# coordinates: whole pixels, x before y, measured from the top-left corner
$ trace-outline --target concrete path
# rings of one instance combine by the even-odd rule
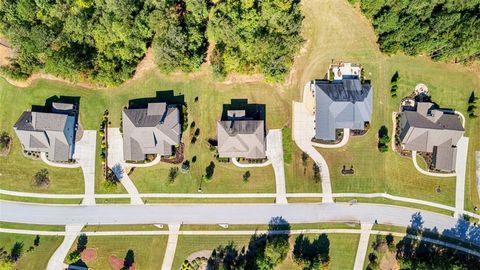
[[[173,263],[175,255],[177,245],[180,226],[180,224],[169,224],[168,226],[169,228],[167,245],[162,265],[162,270],[171,270],[172,268]]]
[[[65,269],[67,266],[64,261],[69,251],[75,240],[81,231],[84,225],[66,225],[64,239],[60,246],[56,250],[50,259],[47,266],[47,270],[58,270]]]
[[[92,130],[85,130],[81,140],[75,144],[75,148],[74,157],[80,165],[82,169],[84,177],[84,183],[85,187],[84,198],[81,204],[87,205],[91,205],[95,204],[95,171],[96,149],[96,131]]]
[[[469,140],[467,137],[461,137],[457,144],[456,169],[455,167],[457,177],[456,178],[456,185],[455,208],[455,216],[459,216],[463,214],[464,210],[465,183],[467,163],[468,150],[468,146]]]
[[[340,148],[346,145],[348,142],[350,135],[350,129],[346,128],[344,128],[343,131],[343,137],[341,141],[339,143],[335,144],[324,144],[320,143],[312,142],[312,145],[316,147],[333,149],[334,148]]]
[[[308,112],[303,103],[293,102],[293,138],[298,147],[304,152],[308,154],[320,168],[320,172],[323,197],[323,203],[333,203],[332,191],[331,187],[329,169],[327,163],[323,157],[312,145],[311,140],[314,136],[314,116]]]
[[[353,270],[363,270],[364,268],[364,260],[367,252],[371,230],[374,224],[370,224],[362,223],[361,226],[360,240],[359,241]]]
[[[112,169],[115,174],[127,191],[130,197],[132,204],[143,204],[143,201],[140,196],[138,191],[133,182],[130,178],[126,172],[125,168],[125,164],[123,161],[123,140],[119,128],[108,128],[108,158],[107,163],[108,167]]]
[[[452,173],[435,173],[427,171],[423,169],[418,165],[417,158],[417,151],[412,151],[412,159],[414,166],[416,169],[416,170],[425,175],[433,177],[440,177],[444,178],[449,177],[454,177],[458,174],[456,172]]]
[[[249,164],[241,163],[235,158],[231,158],[232,163],[236,166],[240,168],[250,168],[265,167],[270,165],[273,163],[269,160],[265,161],[267,162],[259,163],[255,163]]]
[[[476,151],[476,177],[477,191],[479,198],[480,196],[480,151]]]
[[[267,157],[272,163],[274,170],[276,186],[276,203],[281,204],[287,204],[286,191],[285,175],[284,166],[283,151],[282,138],[282,133],[281,129],[272,129],[274,130],[269,130],[266,138],[267,144],[267,148],[266,153]]]
[[[66,168],[78,168],[82,166],[78,163],[62,163],[50,161],[46,156],[46,152],[40,152],[40,157],[42,161],[48,165],[53,167]]]

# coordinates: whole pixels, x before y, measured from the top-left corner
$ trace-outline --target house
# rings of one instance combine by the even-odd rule
[[[76,106],[73,104],[57,102],[53,102],[51,110],[47,112],[29,111],[24,111],[15,124],[14,129],[25,151],[46,152],[48,159],[54,161],[67,161],[72,159],[74,151],[75,135],[77,122],[76,111]]]
[[[417,102],[412,110],[405,110],[400,113],[399,130],[399,136],[403,149],[407,150],[425,152],[433,154],[433,167],[438,170],[447,171],[451,171],[455,170],[456,152],[456,145],[464,133],[464,128],[459,117],[451,111],[439,109],[434,103],[428,102]]]
[[[315,119],[315,139],[322,140],[336,140],[336,129],[342,129],[346,128],[360,130],[364,130],[366,123],[371,121],[372,109],[372,99],[373,95],[372,86],[368,83],[361,82],[361,67],[358,65],[347,63],[336,65],[331,65],[329,69],[329,76],[330,80],[315,80],[310,82],[310,89],[315,101],[314,109]]]
[[[161,156],[170,156],[174,153],[173,148],[181,143],[181,135],[180,112],[176,105],[169,105],[164,102],[153,102],[148,104],[146,108],[123,109],[122,115],[124,160],[131,161],[140,161],[145,160],[147,154],[157,154]]]
[[[266,157],[265,124],[263,120],[256,120],[248,116],[245,110],[228,110],[226,118],[217,122],[217,129],[218,151],[220,157],[229,158],[235,158],[262,159]]]

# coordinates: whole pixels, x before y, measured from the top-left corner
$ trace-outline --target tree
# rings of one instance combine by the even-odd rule
[[[129,249],[126,254],[125,258],[124,259],[124,264],[122,269],[127,270],[133,265],[135,261],[134,260],[134,251],[130,249]]]
[[[307,166],[307,162],[309,157],[307,153],[303,152],[302,151],[301,157],[302,161],[302,165],[305,167]]]
[[[469,95],[468,104],[471,105],[475,104],[477,99],[479,98],[477,96],[476,98],[474,91],[472,91],[470,97]]]
[[[329,249],[330,243],[327,235],[325,234],[320,235],[318,238],[311,241],[302,234],[296,238],[294,247],[293,252],[293,258],[296,263],[301,266],[305,269],[322,269],[327,266],[330,260],[329,253]]]
[[[82,233],[83,234],[80,234],[78,239],[77,244],[76,250],[80,252],[84,251],[86,249],[88,241],[88,238],[86,234]]]
[[[238,251],[237,247],[236,247],[232,241],[225,246],[221,245],[214,249],[209,259],[208,260],[206,269],[210,269],[214,270],[221,269],[244,269],[245,263],[245,250]]]
[[[0,134],[0,150],[2,150],[9,146],[10,142],[11,142],[11,138],[9,134],[5,131]]]
[[[445,1],[418,1],[414,0],[396,1],[361,0],[361,6],[362,12],[371,18],[381,50],[387,53],[395,53],[399,50],[411,55],[428,54],[433,60],[443,60],[466,61],[477,59],[480,46],[480,41],[478,37],[480,33],[480,1],[453,2]]]
[[[10,252],[10,257],[9,255],[11,261],[15,262],[20,258],[23,252],[23,248],[24,246],[23,242],[15,242]]]
[[[168,178],[170,182],[174,182],[178,174],[178,167],[171,167],[169,171],[169,174]]]
[[[213,176],[215,169],[215,165],[213,161],[212,160],[206,168],[205,171],[205,178],[208,180],[210,180]]]
[[[48,169],[41,169],[41,170],[37,172],[34,176],[34,182],[35,186],[40,187],[48,187],[49,183],[50,183],[49,174],[47,170]]]
[[[187,173],[190,169],[190,161],[186,160],[182,163],[182,173]]]
[[[252,73],[256,72],[264,74],[268,80],[279,81],[283,79],[293,63],[293,58],[300,48],[303,41],[300,35],[301,25],[304,18],[301,14],[299,1],[271,0],[273,1],[219,1],[212,6],[211,17],[208,27],[209,34],[212,38],[215,45],[210,60],[216,77],[222,77],[229,72]]]
[[[38,235],[37,234],[33,242],[34,246],[37,246],[38,247],[40,243],[40,236]]]
[[[250,171],[246,171],[243,175],[243,180],[244,182],[248,182],[250,177],[251,176]]]
[[[388,143],[390,142],[390,138],[388,135],[388,128],[387,130],[386,126],[382,125],[378,132],[378,145],[377,145],[380,152],[384,152],[388,151]]]

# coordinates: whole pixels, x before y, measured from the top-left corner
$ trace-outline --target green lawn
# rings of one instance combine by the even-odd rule
[[[94,269],[111,269],[108,259],[111,256],[115,256],[122,260],[125,258],[126,254],[129,249],[133,250],[134,254],[134,264],[137,269],[159,269],[162,264],[167,242],[167,236],[160,236],[88,236],[87,249],[93,249],[97,252],[97,257],[90,261],[85,262],[88,267]],[[77,242],[76,241],[69,251],[73,251],[76,247]]]
[[[102,231],[150,231],[165,230],[169,229],[165,225],[164,228],[160,228],[156,226],[149,224],[145,224],[143,225],[85,225],[82,230],[83,232]]]
[[[319,149],[329,165],[333,192],[387,192],[391,194],[427,200],[454,205],[455,178],[438,178],[425,176],[416,171],[411,160],[396,155],[391,149],[386,153],[380,153],[377,149],[377,133],[381,125],[385,125],[391,133],[392,127],[391,113],[398,109],[400,98],[413,91],[415,85],[421,82],[427,84],[434,100],[444,107],[451,107],[465,113],[467,100],[472,90],[480,88],[480,80],[476,75],[461,65],[435,63],[424,57],[412,57],[401,55],[388,56],[380,53],[376,41],[376,37],[370,23],[360,12],[345,1],[328,0],[324,1],[302,1],[305,18],[304,37],[308,40],[306,50],[295,62],[291,85],[294,90],[290,91],[292,99],[299,99],[304,83],[314,78],[322,78],[332,60],[360,63],[364,66],[366,79],[372,79],[374,95],[374,109],[371,129],[365,136],[351,139],[346,147],[339,149]],[[475,186],[473,154],[469,157],[466,198],[466,208],[471,210],[473,204],[479,204]],[[478,135],[480,128],[479,122],[468,119],[466,136],[470,136],[470,150],[480,148],[480,140],[472,138]],[[390,98],[389,88],[391,77],[396,70],[401,75],[397,99]],[[341,176],[342,165],[354,165],[355,176]],[[440,184],[442,191],[439,195],[434,188]]]
[[[0,194],[0,200],[18,201],[25,202],[35,203],[52,204],[80,204],[82,201],[82,199],[59,199],[45,198],[25,197],[8,195]]]
[[[13,229],[34,230],[38,230],[43,231],[41,230],[50,231],[63,231],[65,230],[65,226],[57,225],[48,225],[28,224],[15,223],[5,222],[0,222],[0,228]]]
[[[180,235],[178,241],[173,267],[172,269],[178,269],[183,261],[192,253],[203,250],[212,250],[220,245],[225,245],[232,241],[236,245],[239,250],[243,247],[248,245],[250,236],[246,235],[219,236],[215,235],[205,236],[186,236]],[[329,269],[337,270],[346,269],[352,269],[354,263],[359,235],[345,234],[329,234],[328,238],[330,241],[330,256],[331,260]],[[289,253],[288,258],[276,269],[301,269],[292,260],[291,253]],[[297,235],[291,235],[290,238],[291,248],[293,249],[294,242]],[[310,237],[318,237],[318,235],[307,235]]]
[[[181,230],[186,231],[193,231],[197,230],[199,231],[212,230],[216,230],[225,231],[229,230],[233,231],[237,230],[268,230],[268,224],[255,224],[251,225],[241,224],[230,224],[228,228],[224,228],[217,225],[206,225],[186,224],[181,225]],[[357,223],[303,223],[299,224],[290,224],[290,230],[316,229],[359,229],[360,225]]]
[[[17,262],[14,267],[15,269],[28,270],[32,270],[45,269],[51,256],[63,240],[63,237],[47,236],[40,236],[40,241],[39,246],[34,248],[33,251],[27,252],[28,249],[32,246],[34,246],[33,243],[36,236],[34,235],[26,235],[14,234],[0,233],[0,248],[2,248],[9,253],[15,243],[22,243],[23,245],[21,256]]]

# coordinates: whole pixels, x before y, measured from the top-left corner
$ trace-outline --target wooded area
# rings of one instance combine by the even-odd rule
[[[474,60],[480,57],[480,0],[456,1],[423,1],[413,0],[396,1],[374,0],[361,0],[361,9],[372,21],[375,31],[378,36],[378,41],[381,50],[387,53],[394,53],[398,51],[402,51],[410,55],[427,54],[433,59],[444,60],[452,60],[458,62]]]
[[[17,53],[10,66],[0,69],[7,75],[17,79],[22,79],[39,70],[72,80],[87,80],[106,85],[116,85],[130,78],[134,72],[138,63],[145,55],[147,48],[152,45],[158,67],[166,73],[179,69],[188,72],[198,69],[205,60],[208,46],[207,32],[212,33],[209,37],[216,45],[212,58],[215,72],[221,78],[228,72],[252,73],[257,72],[265,74],[268,80],[281,80],[287,74],[302,40],[299,35],[302,19],[298,1],[282,0],[265,1],[251,0],[246,1],[172,0],[157,1],[153,0],[132,1],[124,0],[81,0],[77,1],[65,0],[60,1],[0,0],[0,33],[7,38]]]

